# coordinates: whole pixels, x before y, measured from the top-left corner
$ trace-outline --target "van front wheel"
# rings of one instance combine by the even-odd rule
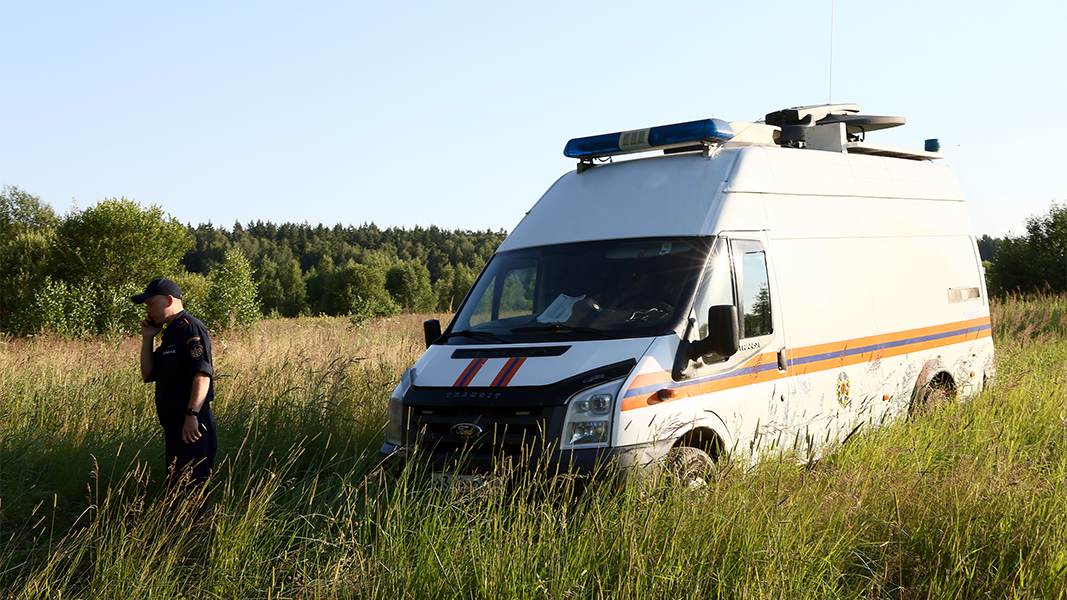
[[[670,449],[667,458],[667,468],[671,476],[686,488],[695,489],[706,487],[715,477],[716,467],[715,463],[707,453],[698,448],[682,446]]]

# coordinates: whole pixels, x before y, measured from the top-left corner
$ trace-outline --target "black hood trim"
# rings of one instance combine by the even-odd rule
[[[632,358],[582,373],[552,384],[541,386],[507,387],[424,387],[412,386],[404,396],[403,402],[404,406],[440,406],[459,405],[475,407],[555,406],[565,404],[570,397],[582,390],[627,376],[637,364],[636,359]]]

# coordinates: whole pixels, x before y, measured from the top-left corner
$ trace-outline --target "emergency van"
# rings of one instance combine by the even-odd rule
[[[574,473],[588,473],[601,466],[669,465],[683,476],[701,474],[726,455],[752,461],[764,453],[796,450],[800,458],[816,456],[862,427],[875,427],[917,411],[932,394],[966,396],[978,392],[993,373],[993,343],[983,269],[960,188],[933,139],[921,151],[868,143],[868,133],[903,124],[905,118],[862,115],[856,105],[838,104],[780,109],[754,124],[713,119],[572,139],[564,152],[579,163],[550,187],[498,248],[443,333],[437,320],[425,323],[427,349],[390,395],[383,455],[416,454],[447,479],[488,474],[508,460]]]

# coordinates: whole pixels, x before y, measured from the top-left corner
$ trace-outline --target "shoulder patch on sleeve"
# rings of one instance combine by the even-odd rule
[[[204,351],[204,347],[197,345],[190,348],[189,352],[190,356],[193,360],[199,360],[203,357]]]

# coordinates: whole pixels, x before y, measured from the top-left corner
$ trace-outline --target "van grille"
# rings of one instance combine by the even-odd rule
[[[433,453],[473,455],[524,455],[537,454],[546,438],[551,439],[549,428],[554,407],[436,407],[413,407],[410,416],[409,437],[421,451]],[[465,441],[462,437],[453,434],[453,428],[459,424],[472,424],[482,429],[480,433]]]

